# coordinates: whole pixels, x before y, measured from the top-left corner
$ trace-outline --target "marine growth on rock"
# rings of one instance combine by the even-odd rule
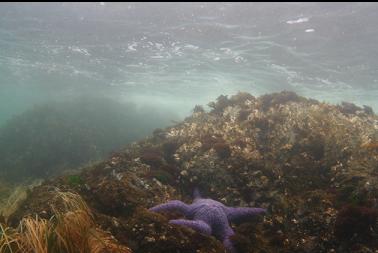
[[[226,246],[240,252],[278,252],[283,253],[316,252],[375,253],[378,248],[377,210],[378,206],[378,118],[370,108],[349,104],[333,105],[300,96],[292,92],[280,92],[257,97],[247,93],[240,93],[230,97],[221,96],[211,104],[208,112],[198,107],[185,120],[167,128],[155,130],[152,136],[127,146],[104,161],[85,169],[77,176],[80,180],[64,177],[60,177],[45,182],[31,191],[26,199],[13,214],[8,217],[8,225],[15,226],[24,216],[37,214],[47,219],[53,214],[50,205],[55,200],[52,188],[79,193],[92,212],[97,226],[113,235],[119,243],[126,246],[136,253],[198,253],[224,253]],[[229,218],[223,206],[247,208],[256,206],[268,211],[264,216],[258,215],[244,222],[232,222],[218,231],[234,231],[230,244],[220,242],[229,237],[227,232],[218,232],[211,223],[221,220],[220,224],[228,224]],[[165,212],[158,214],[147,209],[168,202],[166,207],[181,206],[181,212]],[[192,189],[197,186],[208,199],[196,199],[192,205],[185,205],[192,200]],[[213,208],[216,215],[210,219],[206,211]],[[186,227],[198,227],[204,234]],[[170,202],[177,199],[183,202]]]

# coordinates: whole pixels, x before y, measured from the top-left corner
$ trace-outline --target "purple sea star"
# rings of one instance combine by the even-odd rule
[[[236,250],[230,239],[231,236],[235,234],[232,228],[230,227],[229,222],[236,221],[242,221],[250,217],[266,212],[266,209],[262,208],[242,207],[228,207],[221,203],[212,199],[201,197],[197,189],[194,192],[194,199],[193,203],[189,205],[177,200],[173,200],[166,203],[158,205],[149,209],[151,211],[157,212],[164,211],[177,211],[183,214],[188,219],[177,219],[168,221],[171,224],[182,225],[188,227],[205,234],[215,236],[218,240],[222,241],[225,248],[231,253],[236,253]]]

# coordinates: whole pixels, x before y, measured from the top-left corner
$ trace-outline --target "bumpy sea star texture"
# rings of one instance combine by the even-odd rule
[[[226,249],[231,253],[236,253],[236,250],[233,245],[230,237],[235,234],[235,233],[228,223],[237,220],[244,220],[259,214],[265,213],[266,209],[262,208],[242,207],[228,207],[217,201],[207,198],[203,198],[199,195],[198,190],[195,190],[195,198],[192,204],[188,205],[178,200],[173,200],[163,204],[150,208],[150,210],[155,212],[166,211],[177,211],[185,215],[187,219],[180,219],[170,220],[169,223],[179,225],[186,226],[204,234],[213,235],[218,239],[222,241]]]

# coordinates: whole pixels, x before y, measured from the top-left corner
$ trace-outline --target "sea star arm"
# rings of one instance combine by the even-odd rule
[[[223,243],[224,247],[226,248],[228,253],[235,253],[237,252],[234,246],[232,240],[231,242],[231,238],[235,233],[231,227],[230,228],[229,224],[226,224],[223,228],[221,232],[219,240],[220,239]]]
[[[237,252],[234,246],[234,245],[231,240],[230,237],[228,237],[224,239],[223,242],[224,247],[228,250],[226,251],[230,253],[235,253]]]
[[[225,209],[227,216],[228,220],[232,222],[237,221],[242,221],[249,218],[266,212],[266,209],[262,208],[241,207],[228,207]]]
[[[211,235],[212,231],[210,226],[206,223],[204,221],[198,220],[189,220],[181,219],[177,219],[175,220],[170,220],[169,223],[172,224],[180,225],[185,226],[204,234]]]
[[[158,205],[149,209],[151,211],[157,212],[164,211],[177,211],[185,215],[189,212],[189,205],[186,204],[178,200],[174,200],[167,202],[168,203]]]
[[[195,187],[194,191],[193,189],[193,195],[194,199],[197,199],[202,198],[199,190],[198,187]]]

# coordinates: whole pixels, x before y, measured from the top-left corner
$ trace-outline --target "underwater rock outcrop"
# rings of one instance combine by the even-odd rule
[[[256,217],[247,222],[231,224],[236,234],[230,239],[238,252],[377,252],[378,244],[377,200],[378,195],[378,118],[369,107],[363,108],[345,103],[337,106],[302,97],[292,92],[282,92],[255,97],[247,93],[239,93],[231,97],[221,96],[209,105],[212,109],[208,112],[197,106],[193,114],[177,125],[163,129],[157,129],[152,136],[129,146],[124,150],[113,154],[108,160],[83,170],[80,174],[63,176],[46,182],[32,190],[20,208],[8,218],[8,224],[14,226],[25,216],[32,215],[47,218],[53,214],[54,190],[77,192],[91,209],[98,227],[112,234],[119,243],[138,253],[183,252],[225,252],[223,245],[212,236],[200,233],[186,227],[169,224],[168,220],[184,218],[180,213],[173,212],[155,213],[147,210],[152,207],[175,199],[190,203],[193,188],[199,187],[203,194],[228,206],[252,207],[257,206],[268,210],[264,218]]]

